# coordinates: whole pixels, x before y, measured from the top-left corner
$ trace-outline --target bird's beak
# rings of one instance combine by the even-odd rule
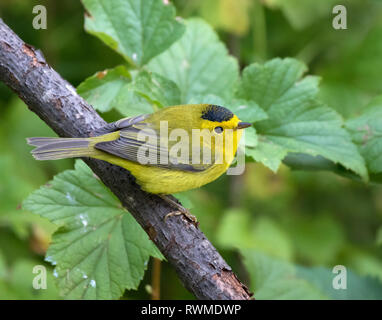
[[[237,126],[237,129],[243,129],[251,126],[252,125],[251,123],[243,122],[239,122]]]

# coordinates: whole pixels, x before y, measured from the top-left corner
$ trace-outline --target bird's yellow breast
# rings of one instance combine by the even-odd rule
[[[229,165],[225,164],[221,164],[215,165],[204,171],[198,172],[194,172],[175,170],[150,166],[141,165],[133,162],[116,157],[115,161],[110,159],[109,161],[130,171],[137,180],[137,182],[141,187],[145,191],[156,194],[170,194],[184,191],[200,187],[216,179],[226,171]]]

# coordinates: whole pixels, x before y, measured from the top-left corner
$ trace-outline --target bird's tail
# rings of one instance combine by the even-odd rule
[[[38,137],[27,138],[28,144],[38,147],[31,151],[34,158],[38,160],[54,160],[68,158],[83,157],[92,156],[95,150],[94,151],[93,144],[91,138],[60,138]]]

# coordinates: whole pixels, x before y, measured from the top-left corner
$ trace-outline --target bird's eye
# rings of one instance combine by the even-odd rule
[[[223,128],[219,126],[218,127],[214,127],[216,128],[214,129],[216,133],[220,134],[221,133],[223,132]]]

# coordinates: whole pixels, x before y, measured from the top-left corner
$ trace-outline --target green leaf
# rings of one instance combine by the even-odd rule
[[[234,85],[238,78],[238,63],[233,57],[229,56],[226,48],[211,27],[202,20],[198,19],[192,19],[186,22],[186,31],[182,38],[171,46],[171,48],[167,50],[152,60],[148,65],[151,70],[171,80],[177,84],[181,92],[181,103],[189,103],[195,96],[204,96],[208,94],[213,94],[224,99],[231,97]]]
[[[129,87],[129,89],[134,91],[152,103],[157,105],[160,107],[165,107],[180,104],[180,91],[176,84],[172,81],[158,74],[145,71],[141,71],[136,77]]]
[[[352,171],[345,168],[339,164],[335,164],[335,163],[319,155],[315,156],[310,155],[301,153],[288,153],[286,157],[283,159],[283,163],[288,166],[292,169],[296,170],[315,171],[331,171],[346,178],[351,179],[357,181],[361,181],[361,177]],[[375,182],[375,177],[370,175],[370,179],[373,179]]]
[[[131,76],[127,69],[123,66],[115,67],[117,68],[101,71],[88,78],[79,85],[76,92],[79,94],[97,110],[102,112],[106,112],[119,105],[122,99],[120,98],[127,89],[128,85],[131,80]]]
[[[249,100],[237,99],[233,99],[233,100],[229,105],[230,110],[241,120],[245,122],[249,122],[252,123],[263,120],[267,119],[268,117],[267,113],[262,109],[260,108],[258,104],[253,101]]]
[[[290,153],[284,158],[283,162],[287,165],[293,169],[302,170],[324,170],[335,171],[340,169],[337,165],[321,156],[312,156],[307,154],[299,153]]]
[[[310,77],[303,83],[295,83],[300,79],[307,68],[304,64],[294,59],[289,58],[283,59],[275,58],[263,64],[254,63],[250,65],[243,70],[242,79],[238,88],[237,95],[242,98],[254,101],[267,112],[279,107],[279,105],[284,103],[289,105],[296,101],[306,97],[313,98],[318,91],[317,83],[318,77]]]
[[[316,100],[318,89],[318,78],[310,76],[300,79],[306,68],[304,64],[296,60],[288,58],[286,59],[274,59],[262,65],[258,64],[252,64],[244,70],[242,80],[238,89],[237,97],[254,101],[267,112],[269,119],[256,123],[256,129],[260,137],[257,151],[249,152],[256,159],[264,158],[264,164],[275,170],[288,152],[303,153],[315,156],[320,155],[353,171],[367,181],[368,176],[364,161],[346,130],[342,128],[343,123],[341,117],[334,111]],[[270,161],[270,156],[274,158]]]
[[[151,113],[154,111],[154,107],[153,103],[149,101],[144,97],[140,95],[134,90],[131,89],[134,83],[130,83],[126,88],[126,90],[121,91],[116,101],[115,109],[119,111],[124,117],[128,117],[135,116],[143,114]]]
[[[252,157],[256,161],[263,163],[267,167],[276,173],[280,165],[282,160],[288,153],[286,149],[276,144],[271,141],[267,141],[264,136],[260,136],[257,143],[256,148],[246,148],[246,155]]]
[[[119,202],[115,197],[101,182],[84,163],[77,161],[74,170],[68,170],[55,176],[50,183],[31,194],[24,202],[24,207],[29,210],[40,215],[61,226],[53,236],[51,245],[48,250],[46,260],[56,266],[55,273],[61,294],[70,299],[112,299],[119,298],[123,293],[125,289],[136,289],[142,279],[150,256],[162,258],[161,254],[149,239],[147,235],[128,212],[122,208]]]
[[[365,276],[361,277],[348,269],[346,271],[346,289],[333,289],[333,278],[338,274],[332,272],[329,268],[319,267],[308,268],[299,266],[297,269],[297,275],[300,277],[305,279],[316,286],[319,290],[332,299],[341,300],[378,300],[382,299],[382,283],[377,279]]]
[[[125,117],[138,115],[153,112],[153,103],[172,103],[179,95],[179,90],[174,83],[158,75],[151,74],[145,71],[130,73],[123,65],[116,68],[98,72],[81,83],[77,88],[77,92],[98,110],[102,112],[106,112],[112,109],[116,109]]]
[[[254,127],[248,127],[244,132],[242,138],[242,140],[245,136],[245,146],[254,148],[255,147],[258,145],[258,137],[256,133],[256,131]]]
[[[341,83],[338,79],[334,80],[330,80],[330,76],[325,74],[323,76],[322,83],[320,83],[320,91],[318,95],[320,100],[324,102],[329,106],[334,109],[338,112],[346,119],[352,116],[359,114],[360,110],[360,106],[365,105],[370,99],[367,94],[355,86],[347,83]]]
[[[346,122],[346,127],[350,132],[354,141],[357,145],[366,162],[368,168],[371,173],[382,173],[382,96],[379,96],[372,100],[365,111],[358,118],[351,119]]]
[[[254,292],[254,296],[259,300],[264,299],[296,299],[300,300],[319,299],[344,299],[348,300],[361,299],[382,299],[382,283],[376,279],[366,276],[359,276],[347,268],[346,273],[346,282],[347,286],[346,290],[333,288],[333,280],[337,274],[332,272],[330,269],[322,267],[305,267],[289,263],[269,256],[253,249],[240,249],[244,259],[244,263],[250,276],[251,288]]]
[[[251,283],[251,289],[254,293],[255,298],[259,300],[266,299],[278,300],[285,299],[307,300],[314,299],[325,299],[326,297],[313,285],[304,279],[296,276],[296,270],[295,266],[287,262],[273,258],[265,254],[252,249],[242,249],[241,252],[244,258],[244,264],[249,274]]]
[[[138,66],[144,65],[151,59],[165,50],[184,33],[184,26],[175,19],[175,9],[173,5],[167,4],[160,0],[83,0],[84,7],[88,11],[85,15],[85,29],[90,33],[95,35],[123,56],[131,63]]]
[[[198,95],[194,96],[189,99],[188,103],[193,104],[212,104],[226,107],[230,109],[230,108],[228,105],[226,100],[221,97],[214,94],[207,94],[203,95]]]

